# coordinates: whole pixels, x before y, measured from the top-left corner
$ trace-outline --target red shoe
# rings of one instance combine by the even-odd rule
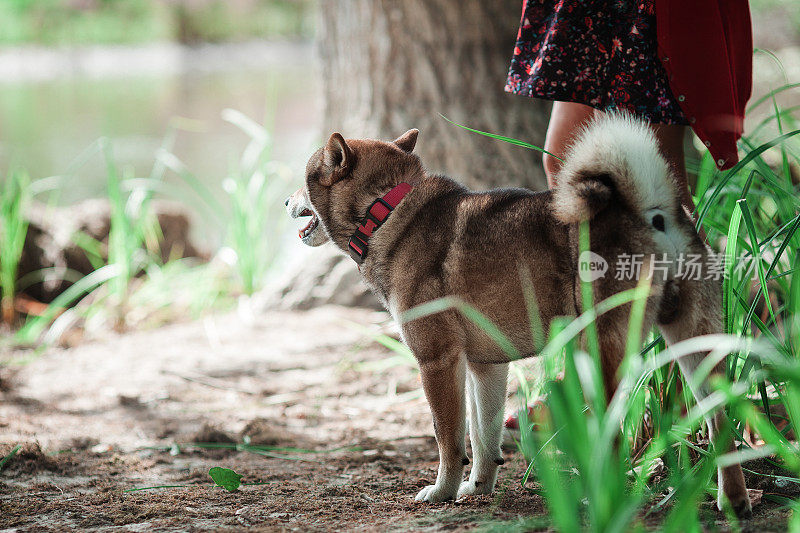
[[[535,421],[541,419],[543,412],[547,409],[545,402],[547,396],[540,396],[532,404],[528,406],[527,415],[529,421]],[[507,417],[504,423],[504,428],[511,430],[519,430],[519,413],[517,411]]]
[[[507,417],[504,423],[504,428],[515,430],[519,430],[519,421],[518,412],[515,412]],[[528,419],[532,420],[537,410],[540,410],[541,406],[538,400],[534,405],[528,407]]]
[[[546,395],[541,395],[532,404],[528,406],[528,420],[533,421],[541,418],[541,414],[546,408],[545,402],[547,397]],[[519,430],[518,412],[515,412],[507,417],[504,423],[504,427],[508,430]],[[562,370],[555,378],[556,381],[562,381],[564,378],[564,374]]]

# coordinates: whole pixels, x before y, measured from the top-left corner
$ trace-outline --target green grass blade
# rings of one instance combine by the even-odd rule
[[[763,103],[772,99],[777,95],[788,90],[791,90],[800,87],[800,82],[795,83],[788,83],[781,86],[769,92],[761,97],[750,103],[747,109],[747,113],[749,113]]]
[[[563,159],[548,151],[543,148],[521,140],[496,134],[475,129],[469,127],[455,122],[446,117],[440,113],[439,114],[443,119],[452,124],[468,131],[514,145],[541,152],[562,161]]]
[[[119,276],[123,270],[117,265],[107,265],[91,273],[72,285],[52,301],[48,306],[46,311],[40,317],[29,318],[22,328],[17,332],[16,336],[22,343],[29,344],[35,342],[48,325],[62,309],[69,306],[99,286]]]
[[[737,271],[735,267],[738,254],[739,230],[742,218],[742,213],[740,205],[736,204],[729,223],[725,252],[724,256],[726,273],[723,282],[723,317],[724,331],[731,334],[736,320],[736,299],[733,293],[737,278],[736,275]]]
[[[0,472],[4,467],[19,451],[22,447],[22,445],[18,444],[5,456],[0,460]]]
[[[775,315],[771,304],[760,247],[758,245],[758,238],[752,216],[746,199],[742,199],[737,202],[739,206],[748,233],[752,244],[756,268],[761,286],[761,291],[773,322],[775,321]]]
[[[17,290],[17,274],[29,225],[26,211],[31,199],[30,183],[26,175],[19,172],[13,172],[6,180],[0,194],[0,321],[12,324],[15,320],[15,313],[14,302]]]
[[[454,297],[443,297],[419,305],[404,312],[401,316],[400,321],[405,323],[448,310],[456,310],[485,332],[506,354],[512,360],[520,359],[521,355],[516,347],[500,329],[476,308]]]
[[[701,226],[711,207],[716,199],[730,180],[736,175],[736,173],[765,151],[784,142],[798,134],[800,134],[800,130],[796,130],[787,133],[761,145],[747,153],[737,164],[728,171],[712,193],[701,209],[697,222],[697,227]]]

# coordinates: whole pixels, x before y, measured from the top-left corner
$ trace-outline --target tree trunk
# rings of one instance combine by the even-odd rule
[[[503,91],[522,9],[522,0],[324,0],[321,4],[318,38],[326,105],[323,138],[337,130],[346,137],[393,139],[412,127],[421,130],[416,152],[429,172],[444,173],[478,190],[499,186],[522,186],[537,189],[547,186],[539,153],[463,130],[445,121],[439,113],[460,124],[542,145],[551,106],[547,102],[508,94]],[[356,276],[354,263],[328,246],[313,250],[313,261],[305,254],[298,254],[296,268],[288,269],[289,277],[276,284],[279,290],[266,290],[267,305],[306,308],[332,302],[348,305],[379,305]],[[354,274],[354,279],[336,274],[345,270]]]
[[[421,130],[417,151],[428,171],[445,173],[475,188],[511,185],[540,189],[546,186],[539,153],[462,130],[444,120],[439,113],[461,124],[542,145],[549,114],[549,103],[505,93],[503,89],[517,34],[522,5],[520,0],[328,0],[322,3],[322,14],[319,26],[319,42],[326,107],[324,136],[338,130],[346,137],[392,139],[413,126]]]

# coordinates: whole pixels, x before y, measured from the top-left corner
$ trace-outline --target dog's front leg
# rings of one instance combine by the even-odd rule
[[[473,457],[473,463],[468,481],[461,482],[458,492],[458,497],[474,494],[489,494],[494,490],[499,466],[504,463],[500,447],[506,391],[508,364],[490,364],[468,363],[467,390],[470,407],[470,426],[469,431]]]
[[[435,484],[427,486],[418,493],[415,499],[419,501],[438,502],[456,498],[462,478],[464,465],[466,461],[465,440],[465,357],[461,352],[441,355],[432,359],[420,358],[420,368],[423,387],[432,412],[435,434],[439,451],[439,467]]]

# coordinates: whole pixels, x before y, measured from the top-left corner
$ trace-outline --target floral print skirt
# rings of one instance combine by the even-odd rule
[[[674,124],[688,124],[671,90],[666,72],[657,55],[655,0],[526,0],[505,90],[512,93],[545,99],[581,103],[601,110],[622,109],[632,112],[653,123]]]

